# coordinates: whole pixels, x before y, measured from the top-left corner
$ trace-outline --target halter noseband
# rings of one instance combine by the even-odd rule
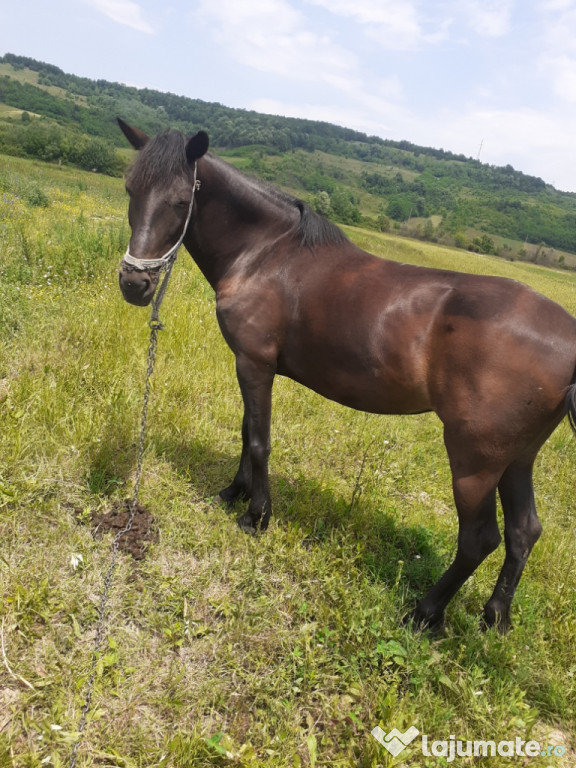
[[[197,169],[195,163],[194,168],[194,175],[192,191],[192,195],[186,219],[181,236],[178,240],[162,257],[155,259],[140,259],[131,255],[128,247],[123,257],[122,264],[128,266],[130,270],[145,271],[150,271],[159,270],[168,265],[176,259],[177,253],[183,241],[191,218],[194,202],[195,193],[200,187],[200,181],[196,178]]]

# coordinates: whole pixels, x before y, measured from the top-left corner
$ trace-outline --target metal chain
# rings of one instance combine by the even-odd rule
[[[137,509],[145,446],[148,410],[151,387],[151,378],[154,370],[158,331],[165,329],[159,318],[159,310],[165,294],[172,269],[177,257],[178,250],[186,233],[191,216],[196,192],[200,187],[200,182],[196,177],[196,163],[194,169],[192,196],[185,226],[181,237],[173,249],[160,260],[159,271],[155,265],[152,271],[155,277],[165,271],[162,282],[153,295],[151,318],[149,322],[150,335],[144,397],[141,419],[137,464],[132,498],[129,502],[130,515],[126,526],[115,535],[112,545],[112,557],[105,577],[98,610],[98,619],[89,676],[86,686],[86,695],[78,727],[78,737],[73,746],[71,754],[70,768],[76,768],[78,750],[87,724],[87,717],[90,712],[97,670],[97,666],[101,653],[106,615],[111,587],[118,557],[120,539],[131,530]],[[129,270],[135,266],[123,264]],[[136,265],[136,269],[142,271],[143,267]],[[147,268],[151,262],[144,263]]]
[[[77,756],[83,733],[87,724],[87,717],[91,707],[97,670],[97,665],[101,655],[105,622],[110,592],[117,563],[120,539],[131,530],[137,509],[144,454],[148,412],[148,407],[151,389],[151,378],[154,370],[158,337],[158,331],[165,329],[158,317],[159,307],[164,295],[175,258],[167,267],[160,291],[157,291],[153,303],[152,317],[149,323],[150,329],[150,335],[143,405],[140,424],[140,432],[136,470],[132,497],[129,503],[130,516],[124,528],[116,533],[111,547],[112,557],[105,577],[98,610],[98,619],[90,669],[90,673],[86,686],[85,702],[82,708],[78,729],[78,737],[73,746],[71,754],[70,768],[76,768]]]

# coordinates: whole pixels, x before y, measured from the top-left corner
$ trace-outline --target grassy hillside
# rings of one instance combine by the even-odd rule
[[[217,329],[213,296],[190,258],[181,253],[161,312],[167,329],[161,336],[153,387],[141,499],[154,518],[154,540],[141,561],[121,554],[111,595],[104,653],[98,664],[93,706],[79,753],[79,766],[203,766],[338,767],[443,766],[445,759],[420,756],[419,740],[394,759],[369,734],[376,725],[404,730],[413,725],[432,739],[533,739],[566,747],[565,758],[535,756],[529,763],[536,768],[576,765],[576,545],[574,531],[576,441],[564,423],[542,450],[534,479],[545,531],[528,564],[515,601],[514,628],[506,638],[478,631],[478,616],[501,567],[502,547],[489,559],[449,606],[446,633],[437,637],[406,631],[401,618],[448,563],[454,550],[456,523],[440,426],[435,416],[377,417],[346,410],[285,379],[275,383],[271,480],[275,511],[269,532],[259,538],[247,538],[211,498],[233,476],[240,448],[240,404],[232,358]],[[83,703],[103,577],[110,561],[110,536],[95,538],[89,521],[131,493],[145,364],[148,312],[122,302],[114,271],[128,238],[121,180],[9,158],[0,170],[0,565],[1,662],[0,667],[0,766],[67,766]],[[348,234],[363,247],[395,260],[521,278],[576,313],[576,279],[570,274],[351,228]],[[519,765],[514,757],[461,761],[453,764]]]
[[[576,195],[559,192],[539,178],[526,175],[510,166],[496,167],[447,151],[387,140],[323,122],[266,115],[166,93],[77,77],[51,65],[6,53],[0,60],[0,152],[73,165],[113,175],[121,175],[126,159],[118,149],[126,145],[115,123],[116,114],[152,133],[170,126],[188,132],[206,129],[218,151],[233,153],[250,170],[296,192],[334,220],[486,253],[548,265],[575,268],[576,259]]]

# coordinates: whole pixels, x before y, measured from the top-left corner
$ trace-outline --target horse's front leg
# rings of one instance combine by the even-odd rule
[[[219,492],[219,498],[225,503],[230,506],[237,501],[246,501],[250,499],[252,495],[252,467],[249,448],[248,425],[248,420],[245,412],[242,424],[242,451],[238,470],[231,484]]]
[[[238,355],[236,359],[237,375],[244,403],[243,436],[243,447],[240,467],[234,482],[238,482],[236,489],[241,488],[250,499],[248,510],[237,519],[240,527],[250,534],[267,528],[271,513],[271,505],[268,474],[268,460],[270,452],[270,431],[272,387],[275,371],[269,364],[251,359],[243,355]]]

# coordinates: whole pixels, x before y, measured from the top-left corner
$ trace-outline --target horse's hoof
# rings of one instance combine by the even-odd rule
[[[245,490],[236,488],[233,486],[228,486],[220,491],[215,498],[221,500],[218,502],[230,508],[232,508],[237,502],[247,502],[250,498],[250,494]]]
[[[258,532],[258,528],[254,524],[251,517],[247,514],[243,514],[237,518],[237,523],[241,530],[245,533],[252,536],[256,536]]]
[[[425,615],[416,608],[406,614],[402,620],[402,625],[414,631],[426,631],[434,634],[438,634],[444,630],[445,626],[444,615],[443,613],[438,616],[432,615]]]
[[[223,507],[229,509],[233,508],[236,502],[240,500],[240,495],[235,494],[228,492],[228,489],[222,489],[214,498],[214,502]]]
[[[480,629],[484,632],[494,629],[498,634],[505,635],[511,628],[511,623],[508,618],[498,613],[489,612],[485,611],[480,621]]]
[[[230,501],[225,498],[220,494],[213,497],[212,503],[220,509],[229,515],[233,514],[235,509],[235,505],[234,501]]]
[[[252,513],[249,510],[238,517],[237,520],[239,527],[247,533],[254,535],[261,533],[267,530],[269,523],[270,515],[260,515]]]

